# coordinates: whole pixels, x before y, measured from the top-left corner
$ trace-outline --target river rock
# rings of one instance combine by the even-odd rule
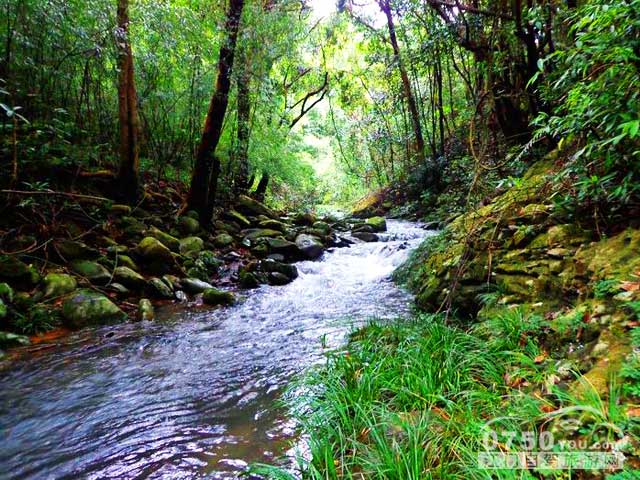
[[[190,294],[196,294],[203,293],[205,290],[214,288],[213,286],[207,282],[201,280],[196,278],[184,278],[180,280],[181,288],[186,292]]]
[[[353,228],[352,233],[375,233],[375,229],[372,225],[364,224],[359,224]]]
[[[65,262],[79,259],[91,259],[99,256],[99,252],[95,249],[90,247],[82,242],[66,239],[62,239],[53,243],[56,250]]]
[[[136,218],[129,216],[121,218],[120,223],[123,229],[123,233],[124,233],[126,237],[138,237],[144,234],[147,229],[147,227],[143,222]]]
[[[248,241],[250,246],[258,240],[262,238],[271,238],[281,236],[282,232],[276,230],[268,229],[249,229],[247,230],[243,230],[242,233],[244,236],[243,243]]]
[[[233,244],[234,240],[234,239],[230,234],[226,233],[221,233],[219,234],[213,238],[213,242],[216,247],[219,248],[224,248],[229,246]]]
[[[282,274],[288,279],[288,283],[298,277],[298,271],[295,265],[278,262],[272,259],[264,259],[260,264],[260,268],[263,272],[272,273],[276,272]]]
[[[387,230],[387,227],[385,218],[383,217],[375,216],[377,217],[371,217],[366,220],[366,224],[370,225],[374,228],[375,232],[383,232]]]
[[[375,242],[379,240],[378,236],[374,233],[364,232],[356,232],[352,233],[353,237],[365,242]]]
[[[147,235],[151,237],[155,238],[172,251],[175,252],[179,252],[181,245],[181,243],[179,239],[169,234],[162,231],[154,226],[147,231]]]
[[[223,291],[215,288],[209,288],[203,292],[203,302],[209,305],[215,306],[220,305],[230,305],[235,303],[235,298],[232,293]]]
[[[251,226],[251,222],[243,215],[235,210],[229,210],[224,213],[224,218],[239,225],[242,228],[246,228]]]
[[[152,321],[155,317],[154,307],[149,299],[143,298],[139,301],[137,313],[137,319],[140,321]]]
[[[137,250],[140,256],[147,262],[173,262],[173,258],[170,249],[168,248],[156,238],[152,237],[146,237],[137,245]]]
[[[71,269],[79,275],[87,279],[92,283],[98,285],[103,285],[107,283],[111,280],[111,274],[105,267],[95,262],[87,260],[77,260],[71,263]]]
[[[295,224],[301,226],[312,226],[317,220],[316,216],[311,213],[300,213],[295,216],[294,221]]]
[[[190,235],[194,235],[200,231],[200,224],[197,219],[187,216],[183,216],[178,218],[177,225],[178,229],[185,234]]]
[[[150,279],[147,285],[147,290],[151,296],[155,298],[166,299],[170,299],[174,298],[173,288],[166,283],[162,280],[156,277]]]
[[[298,248],[307,258],[311,259],[315,259],[319,258],[322,254],[324,250],[324,246],[320,240],[316,237],[311,235],[305,234],[301,234],[296,237],[295,243]]]
[[[14,291],[10,285],[6,283],[0,283],[0,299],[4,301],[6,303],[12,303],[14,298]]]
[[[238,274],[238,282],[240,287],[246,289],[251,289],[259,287],[260,283],[257,275],[244,269],[241,269]]]
[[[7,306],[6,305],[2,299],[0,297],[0,320],[5,318],[7,316],[8,310]]]
[[[132,258],[127,255],[120,255],[116,257],[116,264],[130,268],[130,269],[138,272],[139,268]]]
[[[209,250],[204,250],[199,253],[197,258],[197,262],[200,262],[206,269],[208,273],[213,274],[217,273],[219,269],[224,263],[223,261],[216,257],[215,253]]]
[[[138,273],[128,267],[124,266],[119,266],[114,271],[114,278],[116,282],[120,283],[126,287],[135,290],[139,290],[143,288],[146,284],[146,280]]]
[[[261,221],[258,225],[261,228],[266,229],[277,230],[283,233],[287,231],[288,227],[286,224],[278,220],[272,219],[266,219]]]
[[[71,328],[82,328],[86,326],[123,321],[127,318],[125,313],[105,296],[90,290],[80,290],[67,297],[63,304],[62,313],[65,325]]]
[[[128,297],[131,293],[131,292],[128,288],[121,284],[117,282],[112,282],[106,287],[107,291],[115,293],[119,298],[124,298]]]
[[[317,221],[313,223],[312,227],[314,230],[322,232],[323,235],[329,235],[331,228],[329,224],[323,221]]]
[[[179,250],[181,255],[188,256],[194,256],[203,250],[204,246],[204,241],[199,237],[188,237],[180,240],[180,245]]]
[[[37,284],[40,280],[40,276],[36,270],[32,267],[23,262],[14,256],[10,255],[0,255],[0,279],[5,280],[13,284],[17,284],[21,286],[31,286]]]
[[[61,273],[49,273],[43,278],[44,290],[44,296],[47,298],[57,297],[71,293],[77,288],[77,281],[73,276]]]
[[[237,202],[237,209],[242,213],[255,216],[263,215],[270,218],[274,218],[275,216],[274,212],[272,211],[262,203],[249,197],[245,195],[239,195]]]
[[[268,274],[268,281],[270,285],[278,286],[282,286],[289,283],[293,280],[286,275],[279,272],[272,272]]]

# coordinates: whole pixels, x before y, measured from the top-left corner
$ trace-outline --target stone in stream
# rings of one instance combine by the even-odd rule
[[[117,306],[113,302],[103,295],[90,290],[82,289],[70,295],[64,300],[62,310],[63,319],[66,326],[75,329],[87,326],[124,321],[128,316]]]
[[[283,234],[280,231],[271,229],[253,229],[243,230],[242,233],[244,235],[243,242],[244,245],[248,241],[249,245],[253,244],[258,240],[262,238],[271,238],[280,236]]]
[[[137,317],[138,321],[151,321],[155,318],[155,314],[153,306],[150,300],[143,297],[139,302],[138,306]]]
[[[76,260],[70,264],[73,271],[79,275],[87,279],[92,283],[96,285],[106,285],[111,279],[111,273],[103,266],[96,262],[85,260]]]
[[[168,248],[156,238],[152,237],[146,237],[137,245],[137,253],[147,262],[171,262],[173,265],[173,257],[169,248]]]
[[[301,252],[309,259],[317,259],[322,255],[325,248],[322,242],[316,237],[311,235],[305,234],[301,234],[296,237],[295,243]]]
[[[272,272],[268,274],[268,281],[270,285],[278,286],[282,286],[288,284],[293,280],[284,274],[279,272]]]
[[[260,270],[267,273],[278,273],[285,276],[288,281],[285,283],[289,283],[298,277],[298,271],[295,265],[285,264],[287,263],[281,263],[271,259],[264,259],[260,264]]]
[[[203,303],[214,306],[221,305],[230,305],[235,303],[235,298],[232,293],[223,291],[215,288],[209,288],[203,292]]]
[[[371,217],[366,220],[366,224],[371,225],[374,229],[375,232],[383,232],[387,230],[387,227],[385,218],[383,217],[375,216],[377,217]]]
[[[214,288],[213,286],[207,282],[201,280],[196,278],[184,278],[180,280],[180,284],[183,290],[187,293],[192,294],[196,294],[203,293],[205,290]]]
[[[308,213],[301,213],[297,215],[296,215],[294,219],[294,223],[297,225],[302,226],[312,226],[317,220],[317,219],[314,214]]]
[[[359,225],[353,227],[352,233],[375,233],[375,229],[372,225],[364,224],[359,224]]]
[[[147,284],[147,291],[151,296],[155,298],[166,299],[170,299],[174,298],[174,294],[173,289],[168,286],[164,281],[154,276]]]
[[[379,238],[375,233],[363,232],[355,232],[351,234],[353,237],[365,242],[376,242],[380,239]]]
[[[329,224],[323,221],[316,221],[312,226],[313,229],[322,232],[323,235],[329,235],[331,228]]]
[[[146,281],[142,276],[130,268],[125,266],[120,266],[115,269],[113,278],[117,282],[132,290],[139,290],[145,287]]]
[[[286,224],[278,220],[272,219],[266,219],[259,222],[258,226],[263,229],[268,229],[277,230],[281,232],[285,232],[288,228]]]
[[[260,282],[256,274],[248,271],[244,269],[241,269],[238,274],[238,282],[240,287],[244,289],[251,289],[259,287]]]
[[[54,247],[64,261],[70,261],[80,259],[91,259],[99,256],[99,252],[95,249],[90,247],[82,242],[66,239],[62,239],[54,242]]]
[[[44,290],[44,298],[50,298],[57,297],[71,293],[77,288],[77,281],[73,276],[62,273],[49,273],[43,278]]]

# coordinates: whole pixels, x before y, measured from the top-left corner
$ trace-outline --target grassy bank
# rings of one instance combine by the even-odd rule
[[[487,478],[517,479],[536,478],[602,478],[604,473],[584,471],[571,474],[567,471],[485,470],[478,468],[478,452],[490,451],[509,452],[524,451],[532,437],[538,451],[542,440],[544,450],[561,451],[587,450],[592,451],[618,450],[627,456],[626,471],[608,475],[618,480],[640,477],[637,460],[640,425],[637,408],[640,385],[637,378],[638,357],[630,358],[616,378],[610,378],[608,394],[601,395],[578,373],[566,368],[562,360],[554,358],[543,343],[545,322],[541,317],[526,315],[519,309],[506,310],[469,330],[446,325],[441,317],[425,315],[390,325],[372,325],[354,334],[345,350],[332,353],[326,365],[308,374],[291,397],[291,407],[309,438],[312,460],[302,464],[303,477],[310,479],[464,479]],[[270,478],[289,478],[287,474],[266,467],[259,472]],[[633,336],[636,349],[640,343],[640,330],[636,329]],[[570,440],[576,444],[561,446]],[[551,434],[554,446],[548,445]]]

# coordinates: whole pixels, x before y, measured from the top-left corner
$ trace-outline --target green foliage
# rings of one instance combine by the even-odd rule
[[[602,299],[613,296],[620,292],[620,282],[616,280],[610,279],[604,279],[596,282],[594,286],[594,296],[598,299]]]
[[[550,71],[549,80],[544,87],[546,99],[557,106],[552,114],[541,113],[535,121],[538,135],[549,135],[559,140],[562,145],[577,144],[577,149],[566,166],[565,174],[570,193],[559,203],[570,209],[575,209],[577,204],[603,209],[613,209],[632,203],[638,196],[640,185],[640,117],[640,96],[638,63],[640,58],[637,45],[640,28],[640,2],[636,0],[628,2],[616,2],[609,0],[592,0],[568,15],[565,20],[570,27],[566,44],[539,64]]]

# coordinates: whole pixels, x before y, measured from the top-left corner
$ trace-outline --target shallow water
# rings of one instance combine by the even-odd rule
[[[187,313],[166,308],[159,321],[82,331],[43,353],[28,355],[0,374],[0,479],[24,479],[233,478],[250,462],[277,462],[295,437],[294,427],[275,402],[293,375],[323,358],[323,350],[343,343],[346,334],[371,317],[394,318],[410,311],[412,298],[389,281],[392,272],[428,233],[410,222],[388,221],[389,231],[379,243],[361,243],[325,254],[321,261],[297,263],[301,277],[285,287],[264,287],[248,293],[245,301],[234,307],[215,311]]]

